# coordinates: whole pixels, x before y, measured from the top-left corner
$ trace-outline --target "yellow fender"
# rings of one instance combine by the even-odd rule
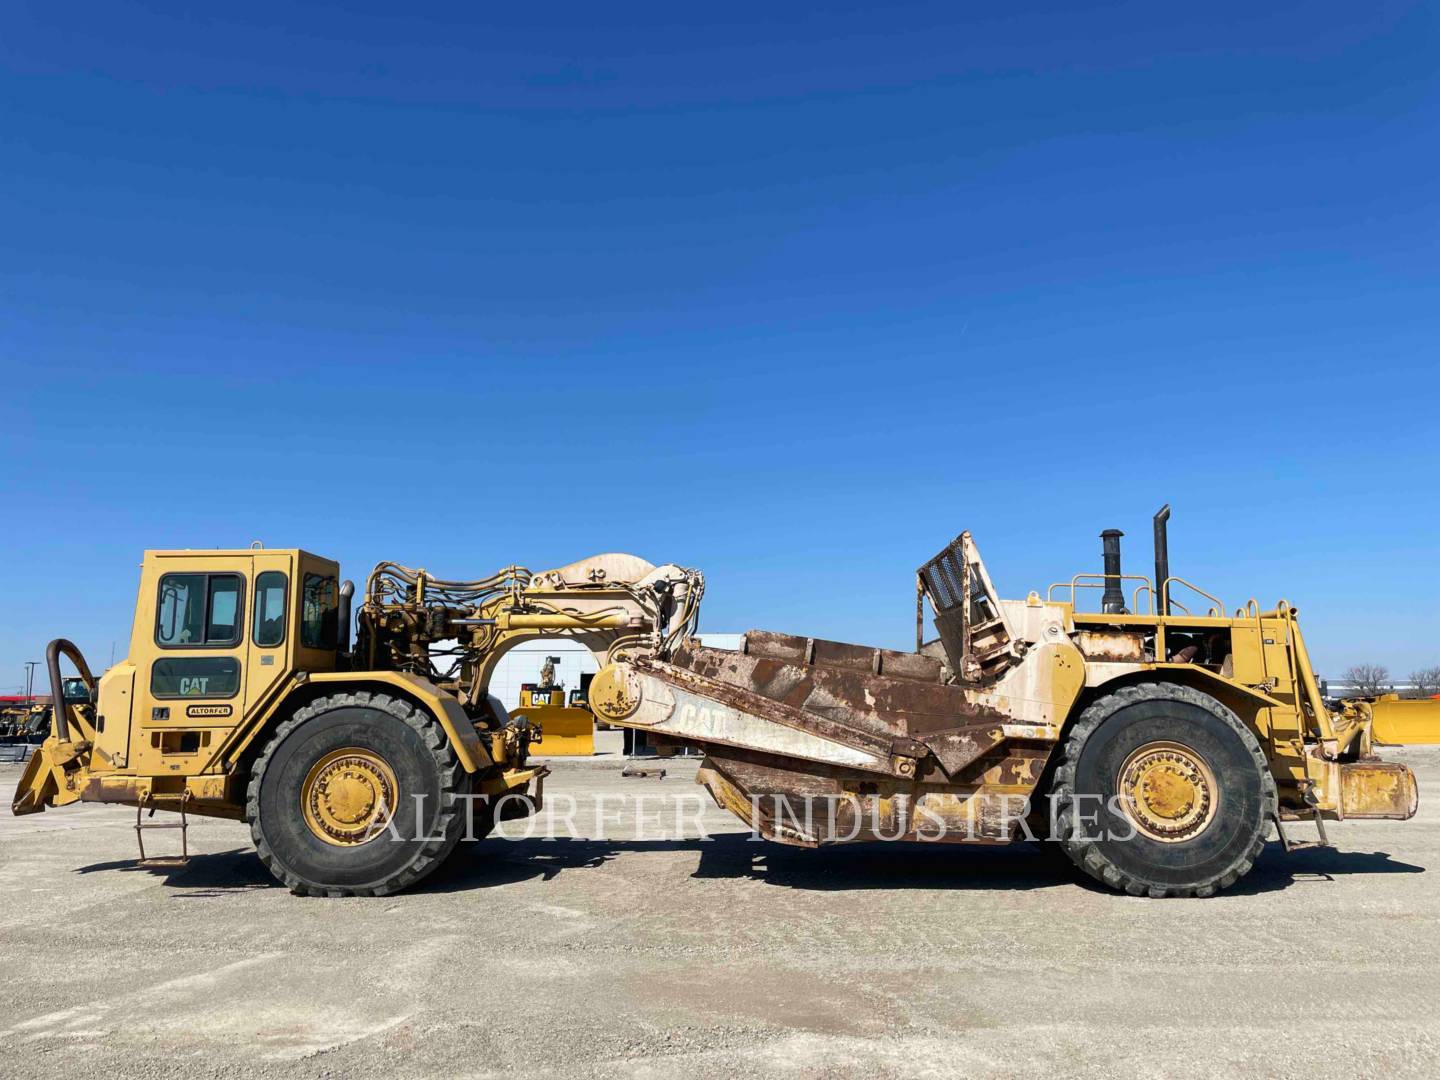
[[[275,716],[283,710],[297,688],[308,684],[335,685],[337,690],[371,689],[376,690],[392,689],[416,701],[438,718],[461,764],[470,774],[485,770],[493,766],[493,760],[472,723],[456,699],[441,691],[426,679],[409,673],[386,671],[300,673],[264,711],[251,719],[219,748],[207,769],[212,769],[216,761],[233,761],[264,732],[269,731]]]
[[[354,687],[363,684],[378,684],[387,685],[418,701],[437,717],[463,767],[470,773],[480,772],[494,764],[472,722],[456,699],[442,692],[429,681],[417,675],[401,672],[377,671],[373,672],[332,672],[309,674],[307,682],[320,684],[333,683]]]

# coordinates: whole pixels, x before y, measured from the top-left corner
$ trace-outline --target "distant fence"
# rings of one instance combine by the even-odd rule
[[[1319,682],[1322,695],[1328,698],[1341,698],[1365,696],[1354,681],[1342,679],[1329,680],[1321,678]],[[1396,693],[1403,697],[1425,697],[1435,694],[1434,690],[1420,690],[1413,682],[1401,680],[1388,683],[1378,693]]]

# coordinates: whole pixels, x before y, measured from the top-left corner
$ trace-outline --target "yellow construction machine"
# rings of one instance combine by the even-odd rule
[[[1001,600],[967,531],[918,570],[914,652],[751,630],[737,651],[702,647],[694,637],[704,580],[698,572],[610,554],[534,576],[516,566],[483,581],[449,582],[384,562],[369,576],[354,649],[348,648],[349,594],[334,563],[300,551],[147,552],[129,658],[95,681],[71,644],[52,641],[46,657],[59,700],[61,655],[71,657],[91,691],[89,702],[63,706],[16,790],[16,814],[86,799],[247,819],[264,863],[297,893],[386,894],[419,879],[457,844],[473,797],[525,791],[519,807],[538,808],[544,768],[528,762],[532,725],[510,720],[486,689],[499,656],[518,640],[568,634],[607,659],[587,694],[597,718],[644,732],[656,747],[697,746],[707,755],[699,777],[717,800],[769,839],[809,846],[859,840],[980,842],[1047,839],[1092,877],[1135,896],[1209,896],[1247,873],[1273,827],[1289,851],[1293,824],[1350,818],[1411,818],[1417,807],[1416,779],[1405,765],[1378,759],[1372,706],[1327,707],[1290,603],[1234,607],[1169,573],[1165,507],[1155,520],[1155,577],[1122,574],[1118,530],[1103,533],[1104,573],[1084,574],[1018,600]],[[1436,724],[1410,723],[1410,742],[1440,742]],[[938,636],[926,640],[927,606]]]
[[[1362,704],[1331,712],[1322,696],[1292,605],[1283,600],[1266,609],[1253,599],[1234,609],[1168,571],[1167,506],[1155,517],[1155,577],[1122,574],[1118,529],[1103,532],[1104,573],[1082,574],[1016,601],[998,597],[971,534],[963,533],[917,571],[915,650],[906,652],[751,630],[738,652],[705,648],[686,638],[673,651],[618,659],[597,673],[589,700],[598,717],[649,732],[651,742],[701,745],[707,753],[699,778],[717,800],[769,839],[806,846],[874,839],[998,843],[1033,838],[1053,842],[1083,871],[1119,891],[1152,897],[1209,896],[1248,872],[1273,826],[1287,852],[1297,846],[1286,824],[1312,821],[1325,844],[1325,820],[1412,817],[1419,797],[1411,769],[1376,756],[1372,706]],[[1415,718],[1404,731],[1410,742],[1440,743],[1440,723]],[[938,637],[925,640],[925,607],[930,607]],[[1176,597],[1200,598],[1193,612]]]
[[[543,732],[542,754],[547,757],[564,756],[592,756],[595,751],[595,716],[586,705],[580,688],[571,691],[568,706],[565,687],[555,681],[559,657],[547,657],[542,669],[540,682],[521,684],[519,707],[511,712],[511,717]]]
[[[1440,697],[1404,698],[1395,693],[1385,693],[1373,698],[1359,698],[1340,702],[1343,713],[1371,722],[1373,742],[1384,745],[1397,745],[1428,742],[1430,734],[1440,727]]]
[[[555,636],[574,638],[601,656],[670,650],[693,629],[704,582],[699,572],[609,553],[536,574],[515,565],[480,581],[445,581],[391,562],[380,563],[368,578],[353,650],[349,639],[353,585],[340,581],[338,564],[302,550],[149,551],[144,554],[129,657],[95,679],[76,646],[59,638],[47,648],[48,675],[60,696],[62,656],[73,662],[87,690],[82,701],[67,698],[19,782],[12,810],[21,815],[80,801],[134,805],[143,848],[144,810],[178,810],[182,834],[189,814],[245,819],[265,865],[297,894],[382,895],[410,885],[439,864],[464,835],[482,833],[493,823],[493,807],[539,809],[546,768],[528,762],[533,726],[512,720],[487,689],[502,653],[522,641]]]

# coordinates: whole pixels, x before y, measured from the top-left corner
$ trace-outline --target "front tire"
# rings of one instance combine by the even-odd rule
[[[458,763],[442,729],[433,717],[404,700],[361,691],[322,697],[301,708],[276,731],[255,762],[248,791],[247,816],[260,859],[276,878],[298,895],[379,896],[411,886],[442,863],[455,847],[463,831],[470,778]]]
[[[1143,684],[1123,687],[1096,700],[1081,713],[1066,739],[1051,791],[1056,800],[1057,841],[1080,870],[1111,887],[1137,897],[1205,897],[1230,886],[1253,867],[1277,808],[1276,785],[1258,741],[1232,710],[1205,693],[1177,684]]]

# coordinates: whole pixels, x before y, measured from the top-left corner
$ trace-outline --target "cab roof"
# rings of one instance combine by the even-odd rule
[[[306,558],[322,562],[335,563],[335,560],[298,548],[244,548],[240,549],[210,548],[200,549],[147,549],[142,553],[146,559],[155,558],[185,557],[189,558],[204,557],[247,557],[259,555],[287,555]]]

